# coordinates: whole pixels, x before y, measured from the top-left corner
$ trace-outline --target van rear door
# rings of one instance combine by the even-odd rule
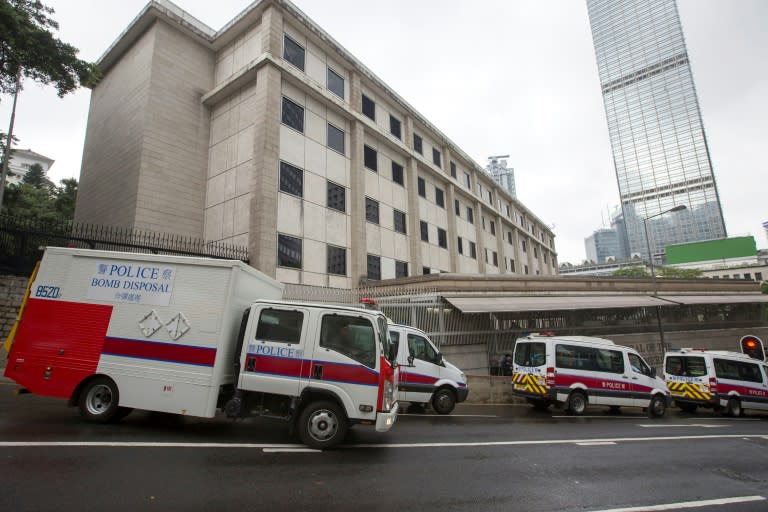
[[[546,382],[546,342],[540,342],[518,341],[515,346],[513,364],[514,362],[512,379],[513,389],[516,393],[534,398],[536,397],[547,398],[548,388]]]

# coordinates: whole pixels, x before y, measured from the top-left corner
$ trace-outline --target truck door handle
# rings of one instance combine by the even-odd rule
[[[322,380],[322,374],[323,366],[321,365],[314,365],[313,368],[313,374],[312,372],[313,379],[320,380]]]

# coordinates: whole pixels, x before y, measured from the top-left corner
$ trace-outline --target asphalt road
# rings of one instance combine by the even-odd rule
[[[664,419],[648,419],[640,409],[629,408],[615,416],[595,407],[583,418],[568,417],[556,409],[543,413],[522,405],[460,406],[450,417],[427,413],[403,414],[389,434],[377,434],[367,427],[354,427],[342,448],[319,453],[291,443],[283,422],[256,418],[232,423],[224,418],[198,419],[136,411],[118,425],[94,425],[81,422],[76,409],[66,407],[63,401],[13,393],[14,386],[0,380],[0,511],[127,510],[312,510],[558,511],[653,510],[741,511],[768,510],[768,414],[751,414],[744,418],[725,418],[709,413],[685,414],[672,409]]]

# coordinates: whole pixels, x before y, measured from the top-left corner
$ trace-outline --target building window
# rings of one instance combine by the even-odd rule
[[[533,250],[534,252],[534,258],[538,258],[538,248],[534,246]]]
[[[441,153],[437,149],[433,148],[433,162],[436,166],[441,168]]]
[[[327,206],[338,211],[345,212],[345,188],[332,182],[328,181],[327,184]]]
[[[425,275],[431,274],[431,269],[428,267],[422,267],[422,274]]]
[[[280,164],[280,191],[299,197],[303,197],[303,171],[296,167],[281,161]]]
[[[443,248],[447,248],[447,235],[445,230],[441,228],[438,228],[438,245]]]
[[[522,240],[521,243],[523,252],[527,252],[527,245],[525,240]]]
[[[364,166],[376,172],[378,168],[377,161],[377,151],[374,149],[364,144]]]
[[[435,201],[438,206],[443,208],[445,207],[444,202],[444,194],[443,190],[437,187],[435,187]]]
[[[375,121],[375,102],[364,94],[362,96],[362,113],[366,116]]]
[[[493,265],[496,267],[498,267],[498,256],[497,252],[494,251],[492,254],[493,260]]]
[[[510,217],[510,209],[509,205],[506,205],[506,215],[509,219]]]
[[[394,209],[393,212],[393,218],[394,230],[399,233],[406,234],[406,215],[404,212]]]
[[[367,257],[367,278],[374,280],[381,280],[381,260],[379,256],[368,254]]]
[[[490,221],[490,231],[492,235],[495,235],[496,233],[495,227],[495,223],[494,221]]]
[[[302,269],[302,239],[282,234],[278,234],[278,266],[283,267]]]
[[[465,187],[469,190],[471,190],[471,181],[470,174],[466,172],[464,174],[464,181]]]
[[[755,272],[755,280],[761,282],[762,282],[763,278],[762,272]]]
[[[408,262],[396,261],[395,264],[395,274],[396,278],[408,277]]]
[[[392,164],[392,181],[399,184],[399,185],[404,186],[404,170],[403,166],[393,161]]]
[[[543,255],[543,260],[545,264],[548,264],[548,255],[549,254],[545,253]]]
[[[418,195],[422,197],[426,198],[426,194],[425,181],[423,178],[419,177],[418,180]]]
[[[367,221],[375,224],[379,224],[379,202],[367,197],[366,198],[366,219]]]
[[[524,268],[524,274],[527,275],[529,274],[529,270],[528,265],[525,265]]]
[[[399,139],[402,139],[401,130],[401,121],[391,115],[390,116],[390,133]]]
[[[304,128],[304,108],[296,103],[285,97],[283,97],[282,106],[282,123],[302,133]]]
[[[423,147],[422,138],[418,135],[414,133],[413,138],[414,146],[414,150],[419,153],[423,155]]]
[[[470,253],[470,257],[473,259],[475,259],[477,258],[476,251],[476,246],[475,242],[470,241],[469,244]]]
[[[451,177],[456,178],[457,176],[457,170],[456,165],[452,160],[450,163],[450,173]]]
[[[334,71],[330,68],[327,68],[327,87],[330,91],[338,96],[343,99],[344,97],[344,78],[339,74]]]
[[[305,71],[305,49],[287,35],[284,35],[284,59],[302,71]]]
[[[482,229],[484,230],[486,229],[486,225],[484,216],[481,215],[481,221]]]
[[[459,200],[455,200],[455,213],[457,217],[461,217],[461,209]]]
[[[467,206],[467,219],[470,224],[473,224],[474,222],[473,214],[473,210],[471,207]]]
[[[489,263],[488,253],[488,249],[486,247],[484,250],[484,257],[486,265],[488,263]]]
[[[460,237],[458,237],[457,242],[458,253],[463,255],[463,239]]]
[[[515,260],[510,258],[510,268],[511,272],[515,272]]]
[[[489,189],[488,194],[488,201],[490,205],[493,205],[492,193]]]
[[[330,274],[346,276],[346,250],[345,248],[328,245],[327,248],[327,273]]]
[[[427,222],[421,221],[420,222],[420,232],[421,240],[425,242],[429,242],[428,230],[428,226]]]
[[[512,236],[512,232],[510,231],[508,231],[507,236],[507,240],[509,244],[513,244]]]
[[[327,143],[328,147],[342,154],[346,153],[345,152],[345,135],[343,131],[337,128],[329,123],[327,126]]]

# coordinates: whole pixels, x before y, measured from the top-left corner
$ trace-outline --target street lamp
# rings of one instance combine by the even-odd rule
[[[682,204],[643,219],[646,243],[649,260],[653,291],[653,296],[658,296],[658,291],[653,262],[653,256],[651,252],[650,241],[649,241],[647,221],[651,219],[668,213],[681,211],[687,209],[686,205]],[[666,350],[666,345],[662,321],[660,306],[656,305],[656,310],[662,355]]]

